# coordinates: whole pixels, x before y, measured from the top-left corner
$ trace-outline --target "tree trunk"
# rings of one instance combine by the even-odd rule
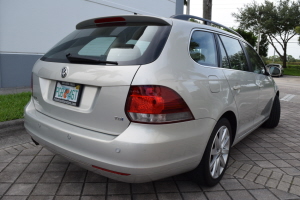
[[[282,57],[283,64],[283,68],[286,68],[287,58],[287,51],[286,53],[287,49],[287,42],[284,42],[283,46],[284,44],[283,51],[283,59]]]
[[[212,0],[203,0],[203,18],[206,19],[211,20],[212,12]]]

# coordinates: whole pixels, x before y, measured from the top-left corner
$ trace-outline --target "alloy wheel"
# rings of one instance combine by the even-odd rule
[[[216,179],[220,176],[225,168],[226,164],[228,160],[228,157],[230,145],[230,134],[228,128],[225,126],[221,126],[223,127],[220,127],[213,141],[210,153],[209,169],[210,169],[211,176]]]

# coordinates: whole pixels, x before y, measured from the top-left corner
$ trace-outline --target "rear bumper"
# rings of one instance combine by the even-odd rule
[[[38,142],[43,146],[59,154],[89,170],[93,171],[104,176],[117,180],[134,183],[151,181],[178,174],[191,170],[197,166],[201,159],[211,132],[216,122],[212,119],[201,119],[179,123],[159,125],[149,125],[145,124],[131,123],[127,129],[118,136],[114,136],[82,128],[56,120],[36,111],[32,101],[25,107],[25,127],[28,133]],[[92,165],[112,171],[130,174],[126,176],[113,173],[94,168]]]

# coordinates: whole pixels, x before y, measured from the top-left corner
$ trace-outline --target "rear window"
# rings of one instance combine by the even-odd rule
[[[42,57],[41,60],[50,62],[73,63],[96,64],[106,64],[105,61],[116,63],[119,65],[138,65],[150,63],[157,59],[161,52],[164,46],[170,32],[171,26],[111,26],[109,27],[102,27],[86,29],[76,30],[61,41]],[[75,58],[77,59],[70,59],[70,57]]]

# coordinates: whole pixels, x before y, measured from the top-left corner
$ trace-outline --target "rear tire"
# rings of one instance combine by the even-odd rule
[[[263,127],[268,128],[274,128],[279,124],[281,109],[279,97],[276,95],[274,99],[274,100],[271,112],[269,118],[263,125]]]
[[[222,178],[226,169],[228,162],[230,153],[231,143],[232,137],[231,126],[229,122],[225,117],[219,120],[214,128],[207,145],[204,154],[200,163],[190,174],[195,181],[203,185],[209,186],[211,187],[217,184]]]

